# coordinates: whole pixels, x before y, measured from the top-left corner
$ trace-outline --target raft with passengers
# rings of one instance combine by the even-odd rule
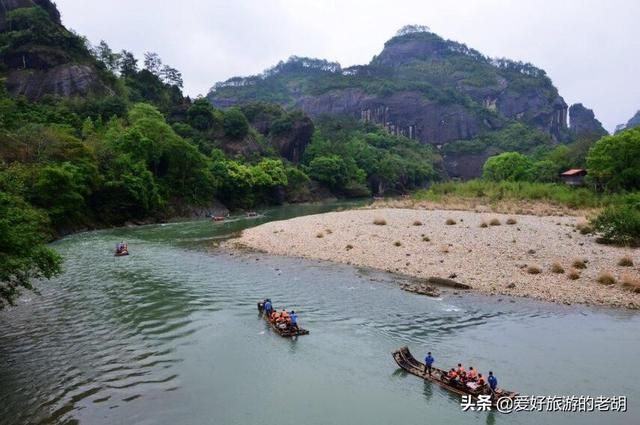
[[[443,370],[433,366],[434,360],[430,352],[425,359],[425,364],[414,358],[406,345],[393,353],[394,359],[398,365],[407,372],[436,384],[456,394],[471,396],[472,401],[478,401],[480,396],[489,396],[492,407],[495,407],[497,400],[504,397],[514,399],[519,393],[498,388],[496,378],[491,370],[486,378],[471,366],[467,371],[460,362],[457,368],[452,368],[448,371]]]
[[[129,255],[128,246],[128,244],[121,242],[116,245],[116,249],[114,255],[118,257],[121,256],[125,256]]]
[[[309,331],[298,326],[298,317],[294,310],[289,312],[285,309],[278,311],[273,306],[270,299],[266,299],[257,303],[259,313],[281,337],[290,337],[309,334]]]

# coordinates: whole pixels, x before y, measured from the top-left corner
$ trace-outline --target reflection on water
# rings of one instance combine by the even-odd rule
[[[29,295],[21,300],[19,308],[0,313],[0,424],[42,423],[239,424],[364,424],[480,423],[601,423],[622,424],[638,422],[638,379],[629,379],[640,344],[637,337],[640,316],[628,312],[565,307],[522,301],[512,304],[478,296],[427,298],[400,291],[390,275],[320,262],[276,258],[258,254],[233,254],[216,249],[212,242],[245,227],[268,220],[335,208],[326,205],[266,211],[263,217],[216,223],[201,221],[94,232],[72,236],[54,245],[66,257],[65,274],[53,282],[39,284],[43,296]],[[483,412],[461,412],[458,397],[398,369],[389,353],[400,345],[409,345],[418,357],[431,350],[441,368],[462,361],[486,371],[489,367],[497,373],[501,384],[527,394],[629,395],[628,414],[514,414],[507,416]],[[279,306],[295,309],[311,335],[286,340],[273,333],[262,319],[257,318],[256,301],[268,296]],[[133,255],[116,259],[111,253],[114,243],[127,239]]]

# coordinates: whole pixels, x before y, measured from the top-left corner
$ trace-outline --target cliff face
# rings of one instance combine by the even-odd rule
[[[215,85],[207,97],[215,106],[224,107],[256,101],[274,102],[289,107],[299,108],[313,118],[326,114],[347,115],[359,120],[381,124],[391,133],[408,137],[440,148],[450,142],[469,140],[500,129],[514,122],[519,122],[545,133],[550,143],[564,142],[571,138],[567,125],[567,105],[543,70],[530,65],[503,59],[495,61],[462,44],[443,39],[435,34],[422,31],[398,36],[388,41],[381,53],[368,64],[342,69],[339,64],[316,59],[293,57],[260,75],[245,78],[237,77]],[[466,160],[456,160],[456,169],[464,169]],[[481,152],[477,157],[483,159],[490,152]],[[473,166],[472,174],[477,174],[477,167]],[[459,157],[470,159],[473,154]]]
[[[82,96],[90,93],[105,94],[112,93],[111,89],[102,81],[95,65],[95,61],[81,39],[76,35],[70,32],[61,24],[59,12],[54,4],[48,0],[0,0],[0,37],[3,41],[3,46],[0,50],[0,63],[5,70],[4,75],[8,92],[14,96],[25,96],[33,100],[39,99],[46,95],[71,96]]]
[[[577,137],[591,136],[599,137],[609,134],[603,127],[601,123],[595,117],[595,115],[592,110],[585,107],[580,103],[572,105],[569,109],[569,115],[570,129],[571,133]]]
[[[616,125],[616,130],[615,132],[617,133],[624,130],[640,126],[640,110],[638,110],[634,116],[625,124],[621,124],[617,126]]]

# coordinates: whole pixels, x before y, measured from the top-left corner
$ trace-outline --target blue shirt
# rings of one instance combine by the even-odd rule
[[[497,386],[497,378],[494,376],[492,375],[488,377],[488,382],[492,390],[495,390]]]
[[[298,319],[297,313],[296,315],[295,313],[290,315],[291,324],[297,324],[297,317]]]
[[[272,304],[270,302],[266,302],[264,305],[264,309],[267,310],[271,310],[272,308]]]
[[[427,366],[432,366],[433,362],[434,362],[434,358],[430,355],[425,358],[425,362]]]

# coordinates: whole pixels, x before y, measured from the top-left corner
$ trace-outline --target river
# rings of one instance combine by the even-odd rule
[[[247,253],[231,253],[216,247],[216,241],[260,222],[331,210],[341,205],[332,204],[275,208],[264,212],[264,216],[213,223],[205,220],[90,232],[70,236],[52,245],[65,257],[65,274],[49,282],[37,283],[41,295],[27,293],[19,300],[18,307],[0,312],[0,424],[235,424],[240,425],[417,424],[635,424],[640,423],[639,314],[627,311],[468,295],[434,299],[401,291],[390,275],[341,265]],[[407,344],[418,357],[432,350],[438,366],[447,367],[461,361],[482,371],[494,370],[502,386],[528,395],[627,396],[627,413],[557,413],[520,412],[509,414],[462,411],[458,397],[397,369],[390,352]],[[298,310],[300,324],[312,332],[295,340],[280,338],[257,316],[256,301],[268,295],[277,306]],[[114,258],[113,246],[126,239],[133,255]]]

